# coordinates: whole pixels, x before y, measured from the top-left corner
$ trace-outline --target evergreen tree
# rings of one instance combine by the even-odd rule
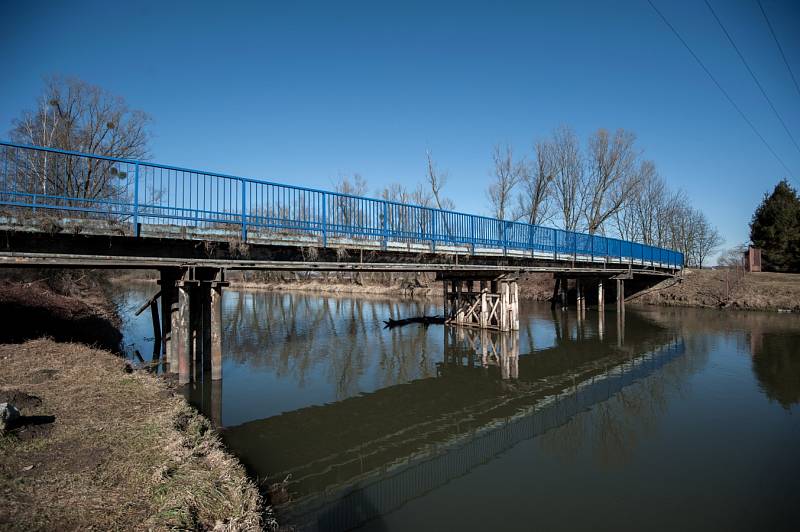
[[[762,202],[754,213],[750,226],[750,238],[753,245],[762,249],[762,266],[765,270],[783,272],[800,271],[800,200],[795,190],[783,179],[775,188],[771,194],[766,194]]]

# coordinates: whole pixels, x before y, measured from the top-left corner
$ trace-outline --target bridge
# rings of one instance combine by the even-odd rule
[[[169,367],[178,369],[180,383],[190,382],[195,363],[211,371],[213,378],[221,378],[221,296],[228,270],[280,270],[434,272],[444,285],[443,307],[446,321],[462,326],[508,331],[518,329],[518,276],[544,271],[556,275],[553,304],[567,305],[569,280],[573,280],[576,307],[586,309],[587,297],[603,308],[606,281],[614,279],[618,310],[624,310],[625,282],[651,284],[680,270],[685,258],[675,251],[624,240],[432,208],[174,166],[0,141],[0,224],[6,248],[0,253],[0,267],[102,268],[159,269],[161,290],[148,302]]]

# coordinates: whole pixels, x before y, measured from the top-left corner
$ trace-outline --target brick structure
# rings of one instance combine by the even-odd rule
[[[745,271],[750,272],[761,272],[761,249],[750,246],[744,254],[743,258]]]

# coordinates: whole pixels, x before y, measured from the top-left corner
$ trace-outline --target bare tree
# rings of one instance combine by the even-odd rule
[[[76,78],[50,77],[45,82],[45,88],[34,109],[23,112],[20,118],[14,121],[10,136],[16,142],[88,153],[116,158],[142,159],[147,157],[150,119],[144,112],[130,109],[124,99]],[[29,190],[40,193],[62,195],[90,200],[115,198],[126,188],[127,174],[120,169],[118,164],[100,159],[82,159],[44,152],[27,154],[28,160],[22,161]]]
[[[747,244],[740,244],[732,248],[728,249],[721,253],[717,261],[720,266],[731,269],[738,269],[740,270],[744,268],[744,255],[747,251]]]
[[[517,206],[515,212],[514,219],[523,220],[529,224],[538,225],[545,223],[551,216],[551,188],[555,173],[554,152],[552,144],[546,141],[538,141],[534,147],[535,158],[533,163],[524,165],[521,177],[521,191],[517,197]]]
[[[433,158],[431,150],[429,148],[426,152],[426,179],[437,208],[445,210],[453,210],[455,206],[452,200],[443,196],[442,191],[448,179],[448,175],[446,171],[439,170]]]
[[[367,193],[368,187],[366,180],[359,174],[355,173],[351,179],[345,175],[340,175],[334,185],[334,191],[339,194],[335,198],[335,205],[338,216],[337,223],[348,226],[359,225],[362,214],[361,201],[355,196],[362,196]]]
[[[725,242],[716,227],[712,226],[703,213],[696,211],[695,215],[696,233],[697,233],[696,242],[693,252],[696,266],[702,269],[704,262]]]
[[[636,135],[619,128],[612,137],[606,129],[600,129],[589,138],[588,147],[588,172],[584,187],[584,216],[588,233],[593,234],[599,231],[607,220],[623,207],[628,199],[635,193],[643,174],[655,172],[651,162],[637,163],[638,155],[634,147]]]
[[[619,238],[625,240],[636,241],[642,239],[640,221],[637,217],[637,211],[638,207],[635,203],[631,202],[624,208],[618,210],[613,216],[614,224],[614,228]]]
[[[553,191],[559,212],[565,229],[572,231],[577,230],[583,210],[584,198],[582,194],[582,184],[584,180],[584,167],[578,139],[573,130],[566,126],[562,126],[553,133],[552,144],[552,160],[554,176],[553,185]]]
[[[638,187],[627,203],[614,215],[618,219],[628,216],[636,226],[635,236],[644,243],[650,245],[661,245],[664,238],[664,216],[668,203],[667,189],[664,181],[658,174],[653,163],[646,160],[642,165],[640,176],[641,180]]]
[[[695,214],[693,210],[686,202],[682,201],[684,199],[680,193],[673,198],[671,207],[668,211],[666,222],[668,229],[668,247],[681,253],[684,255],[684,266],[688,265],[693,253],[697,240],[697,233],[694,226],[695,218]]]
[[[494,217],[500,220],[505,220],[510,213],[511,202],[513,198],[513,192],[525,171],[525,161],[514,161],[513,154],[513,149],[511,145],[500,146],[496,145],[493,150],[492,156],[493,160],[493,180],[488,187],[487,194]]]

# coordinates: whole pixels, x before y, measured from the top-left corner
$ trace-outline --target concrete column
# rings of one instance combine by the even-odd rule
[[[191,312],[191,301],[190,286],[184,282],[180,282],[178,288],[178,300],[177,319],[172,332],[177,332],[179,336],[177,344],[177,361],[179,380],[179,384],[187,384],[191,379],[192,363],[191,365],[192,355]]]
[[[176,283],[179,273],[171,269],[166,270],[161,270],[159,283],[161,288],[161,340],[162,344],[161,351],[163,363],[167,365],[168,371],[173,372],[177,372],[176,342],[173,338],[174,323],[176,322],[176,317],[174,313],[177,309],[177,292]]]
[[[551,301],[551,310],[555,310],[560,297],[560,291],[561,277],[555,277],[553,293]]]
[[[168,357],[169,373],[178,373],[178,354],[181,337],[180,325],[178,315],[178,311],[177,290],[176,292],[176,298],[171,302],[170,309],[170,315],[171,327]]]
[[[218,380],[222,378],[222,285],[214,284],[211,289],[210,314],[210,326],[211,376],[212,380]]]
[[[443,297],[443,315],[446,321],[450,320],[449,298],[448,287],[448,283],[447,279],[442,281]]]
[[[214,427],[218,429],[223,427],[222,412],[222,380],[212,380],[210,384],[211,391],[210,404],[210,419]]]
[[[603,280],[601,279],[598,283],[598,311],[603,312],[604,310],[604,291]]]
[[[203,360],[204,356],[203,348],[204,346],[203,335],[203,294],[202,287],[203,283],[199,283],[191,287],[190,294],[190,321],[192,344],[192,355],[191,359],[192,365],[192,381],[202,381]]]
[[[567,310],[568,306],[568,278],[562,278],[561,283],[561,306],[562,310]]]
[[[598,329],[599,339],[602,341],[604,338],[605,329],[604,324],[604,320],[605,314],[601,309],[598,313]]]
[[[211,307],[210,301],[211,295],[211,283],[205,282],[201,284],[202,308],[202,346],[203,362],[202,369],[204,373],[211,371]]]
[[[576,310],[580,313],[583,309],[583,301],[582,282],[579,277],[576,281]]]
[[[620,279],[617,279],[617,312],[624,312],[624,281]]]

